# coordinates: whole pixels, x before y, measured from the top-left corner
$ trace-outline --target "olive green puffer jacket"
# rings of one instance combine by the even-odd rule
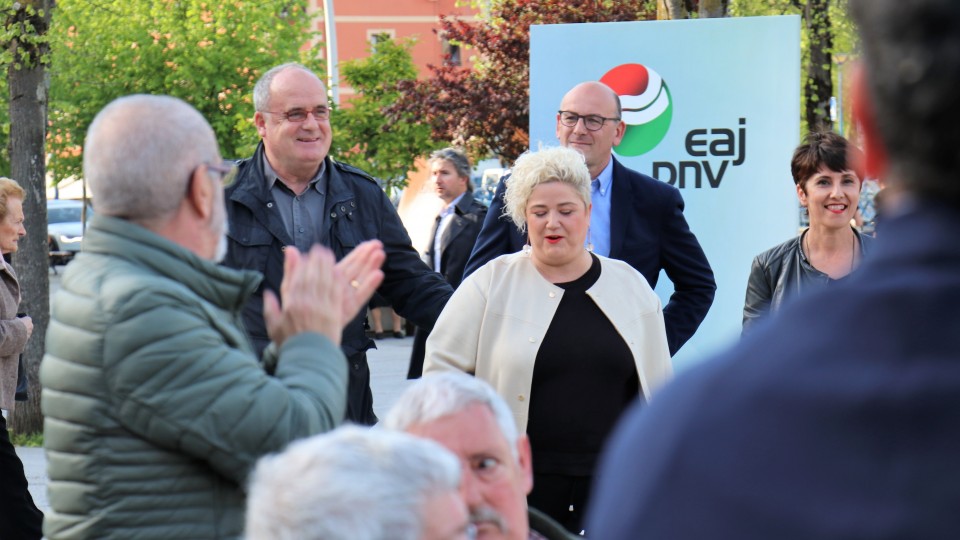
[[[338,347],[320,334],[304,333],[285,341],[274,376],[267,375],[254,357],[239,320],[239,311],[260,280],[257,274],[218,267],[175,244],[125,220],[96,215],[86,233],[82,252],[63,274],[62,287],[53,302],[41,377],[51,511],[45,516],[44,531],[48,538],[230,538],[242,535],[245,479],[259,456],[281,450],[292,440],[329,430],[341,422],[345,411],[346,361]]]

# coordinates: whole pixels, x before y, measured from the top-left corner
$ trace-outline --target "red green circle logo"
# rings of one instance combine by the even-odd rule
[[[658,73],[643,64],[620,64],[604,74],[599,80],[619,95],[622,107],[622,117],[627,127],[620,144],[615,147],[615,151],[622,156],[639,156],[653,149],[663,140],[671,124],[673,108],[671,96],[667,86]]]

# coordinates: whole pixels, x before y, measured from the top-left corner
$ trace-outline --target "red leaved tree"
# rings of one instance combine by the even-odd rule
[[[449,141],[467,148],[472,157],[496,156],[510,163],[528,148],[529,86],[529,27],[533,24],[548,24],[647,20],[655,18],[656,8],[651,0],[604,0],[573,2],[566,0],[494,0],[487,16],[478,24],[469,24],[459,20],[441,17],[441,31],[447,40],[471,48],[476,56],[475,68],[471,69],[453,65],[429,66],[432,74],[429,79],[401,81],[398,86],[402,97],[385,111],[389,122],[396,122],[413,117],[430,126],[433,139]]]

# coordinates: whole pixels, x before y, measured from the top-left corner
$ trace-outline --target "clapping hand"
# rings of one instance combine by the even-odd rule
[[[269,290],[264,292],[264,317],[269,337],[280,347],[290,336],[309,331],[321,333],[339,346],[343,327],[351,321],[383,280],[383,273],[380,269],[385,257],[381,242],[373,240],[361,244],[339,263],[335,262],[334,254],[327,248],[317,245],[304,255],[290,245],[285,249],[284,274],[280,292],[284,300],[282,308],[275,293]]]

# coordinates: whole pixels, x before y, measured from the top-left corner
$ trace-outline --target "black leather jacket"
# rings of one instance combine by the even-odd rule
[[[750,327],[769,312],[778,310],[784,302],[806,290],[828,284],[832,279],[811,265],[803,251],[802,242],[807,229],[801,234],[756,256],[753,261],[747,286],[743,316],[743,334],[747,333]],[[865,255],[870,249],[873,238],[861,235],[855,228],[854,233],[860,245],[861,254]]]
[[[383,267],[385,278],[378,292],[390,301],[396,311],[419,326],[431,328],[452,293],[452,289],[441,277],[422,262],[390,201],[373,178],[361,170],[328,158],[325,163],[329,174],[323,228],[329,245],[338,261],[364,240],[377,239],[383,241],[386,257]],[[264,281],[243,310],[244,324],[259,354],[269,342],[262,315],[263,289],[270,289],[278,293],[283,276],[283,248],[293,244],[266,185],[262,164],[263,147],[261,142],[252,158],[240,161],[237,180],[226,192],[226,203],[229,220],[229,250],[223,264],[230,267],[257,270],[264,274]],[[344,329],[341,345],[348,358],[373,347],[373,341],[366,336],[364,325],[366,314],[362,312]]]

